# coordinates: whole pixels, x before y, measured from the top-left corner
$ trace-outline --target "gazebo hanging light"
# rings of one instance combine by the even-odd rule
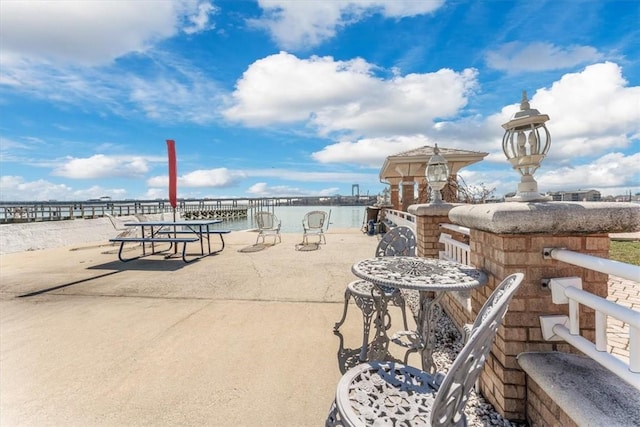
[[[435,143],[434,153],[431,157],[426,168],[426,176],[428,183],[431,188],[431,204],[437,204],[442,203],[441,191],[447,183],[449,175],[449,168],[446,159],[439,154],[439,149]]]
[[[550,134],[544,123],[549,120],[549,116],[545,114],[540,114],[539,111],[530,107],[526,91],[523,91],[520,110],[513,115],[510,121],[501,126],[506,130],[502,143],[503,152],[514,168],[518,170],[521,175],[521,181],[518,186],[516,195],[505,200],[523,202],[551,200],[551,197],[542,195],[538,191],[538,184],[532,176],[540,166],[550,147],[551,141]]]

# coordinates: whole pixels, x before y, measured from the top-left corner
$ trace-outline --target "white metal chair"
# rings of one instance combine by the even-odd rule
[[[349,283],[345,291],[345,302],[342,317],[333,327],[336,332],[346,319],[349,299],[352,297],[362,312],[363,320],[363,342],[360,357],[361,362],[365,360],[368,347],[368,339],[371,326],[371,321],[375,313],[376,302],[375,298],[381,298],[373,295],[379,290],[371,283],[365,280],[356,280]],[[404,226],[397,226],[384,234],[376,249],[375,256],[415,256],[417,243],[416,236],[411,228]],[[408,330],[405,301],[399,290],[394,288],[385,288],[386,297],[395,305],[401,308],[403,317],[404,329]],[[391,325],[389,313],[386,313],[387,321],[384,326],[388,329]]]
[[[468,341],[458,355],[446,375],[440,373],[432,375],[419,369],[395,362],[374,361],[356,366],[345,373],[339,381],[335,400],[325,424],[331,426],[408,425],[415,426],[467,426],[464,411],[470,392],[481,372],[488,353],[492,347],[499,327],[508,308],[508,304],[522,282],[523,273],[516,273],[509,276],[500,283],[480,310]]]
[[[306,213],[302,221],[303,229],[304,231],[303,236],[303,240],[302,244],[305,245],[309,244],[308,239],[309,235],[315,235],[319,236],[318,244],[325,242],[326,245],[326,240],[324,234],[324,227],[327,217],[327,213],[323,211],[316,211],[318,210]]]
[[[276,243],[276,239],[281,242],[280,230],[281,226],[281,221],[277,218],[275,214],[265,211],[257,212],[255,217],[259,232],[256,241],[256,246],[261,239],[263,244],[265,243],[265,236],[274,236],[274,244]]]

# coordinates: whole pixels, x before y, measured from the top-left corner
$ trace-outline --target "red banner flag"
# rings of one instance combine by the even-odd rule
[[[168,157],[169,175],[169,199],[171,206],[175,209],[177,206],[177,164],[176,159],[175,144],[174,140],[167,140]]]

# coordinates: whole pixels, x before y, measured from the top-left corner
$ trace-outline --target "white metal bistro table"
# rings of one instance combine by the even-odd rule
[[[159,253],[155,250],[155,243],[170,243],[174,249],[174,253],[177,253],[177,247],[178,243],[183,243],[182,257],[185,262],[189,262],[186,257],[186,243],[199,241],[200,245],[200,257],[214,254],[223,251],[225,244],[222,235],[230,232],[226,230],[212,230],[210,226],[222,222],[222,220],[216,219],[213,220],[150,221],[130,222],[123,224],[128,227],[137,227],[141,228],[141,237],[126,237],[110,239],[110,241],[121,243],[119,258],[123,261],[128,261],[137,258],[124,259],[122,256],[122,249],[125,243],[130,242],[138,242],[142,243],[143,256],[147,256],[145,244],[151,244],[151,254]],[[217,234],[221,240],[221,248],[212,252],[210,239],[212,234]],[[205,252],[204,240],[207,240],[207,251]],[[191,237],[179,237],[181,236],[193,236]]]
[[[387,302],[382,291],[382,287],[391,287],[400,289],[417,290],[420,294],[420,306],[418,318],[418,334],[422,342],[422,369],[428,372],[435,372],[432,354],[434,344],[436,312],[435,307],[446,292],[457,291],[465,291],[483,286],[487,281],[487,275],[480,270],[467,265],[439,259],[403,256],[369,258],[359,261],[352,266],[353,274],[376,285],[375,291],[380,293],[381,297],[376,299],[380,305],[377,309],[376,330],[376,340],[378,345],[371,345],[373,358],[386,356],[389,342],[384,321]],[[429,298],[430,292],[434,292],[434,299]]]

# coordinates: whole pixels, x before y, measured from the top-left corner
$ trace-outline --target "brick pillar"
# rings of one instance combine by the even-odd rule
[[[402,211],[406,212],[409,206],[415,203],[415,194],[414,196],[415,188],[415,183],[413,180],[409,180],[410,177],[405,177],[402,183]]]
[[[390,187],[390,202],[394,210],[402,210],[402,207],[400,203],[399,191],[399,187],[400,179],[389,179]]]
[[[442,203],[438,204],[423,204],[413,205],[408,208],[408,212],[416,216],[417,252],[417,256],[428,258],[439,258],[439,251],[444,249],[439,242],[440,232],[440,223],[450,223],[448,215],[450,210],[454,207],[459,205],[455,204]]]
[[[541,279],[574,276],[581,277],[584,290],[605,298],[608,292],[608,275],[585,269],[558,261],[543,258],[543,247],[559,247],[603,258],[608,258],[610,232],[634,231],[640,227],[640,206],[626,203],[587,202],[583,203],[548,202],[544,203],[509,203],[457,206],[449,212],[450,222],[470,228],[471,263],[486,272],[489,278],[487,285],[471,292],[472,317],[476,316],[483,303],[503,278],[515,272],[524,272],[524,283],[513,299],[480,378],[481,393],[508,420],[526,420],[526,392],[525,373],[520,368],[516,360],[518,354],[525,351],[551,351],[578,352],[564,342],[549,342],[542,339],[539,316],[551,314],[568,314],[568,305],[553,305],[550,291],[541,286]],[[582,335],[593,340],[595,328],[594,313],[581,306],[580,319]]]

